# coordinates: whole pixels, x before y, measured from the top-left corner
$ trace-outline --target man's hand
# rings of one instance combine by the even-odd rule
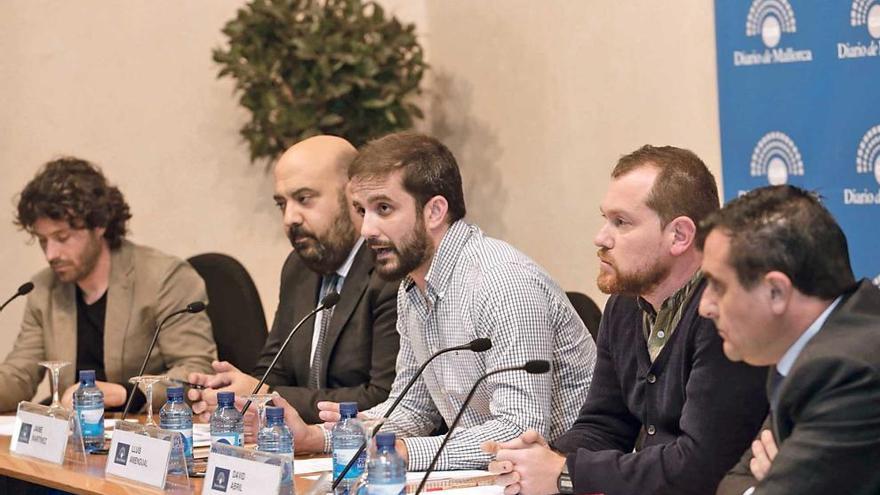
[[[759,439],[754,440],[752,446],[753,457],[750,462],[750,470],[755,478],[760,481],[766,476],[778,451],[774,438],[770,430],[763,430],[760,435]]]
[[[126,388],[119,384],[101,381],[96,381],[95,384],[102,392],[104,396],[104,403],[106,408],[123,406],[127,398],[127,392]],[[73,395],[80,385],[77,383],[69,387],[65,390],[61,399],[62,406],[70,410],[73,408]]]
[[[187,381],[207,387],[205,390],[190,389],[187,394],[192,403],[193,412],[198,415],[204,421],[210,421],[210,415],[216,408],[217,403],[216,396],[217,391],[233,391],[237,396],[250,395],[258,382],[257,379],[239,370],[227,361],[213,361],[212,366],[216,374],[210,375],[199,373],[190,373]],[[269,387],[264,384],[259,393],[267,393]]]
[[[283,398],[279,396],[273,399],[275,406],[284,408],[284,420],[296,440],[295,443],[295,453],[319,453],[323,452],[324,444],[324,435],[321,425],[307,425],[302,419],[296,410]],[[240,404],[242,407],[245,401],[241,400]],[[247,413],[250,414],[250,407]]]
[[[566,458],[550,449],[546,441],[536,431],[530,430],[517,438],[507,442],[487,442],[482,445],[483,451],[496,454],[496,459],[489,464],[489,471],[499,475],[496,480],[497,484],[505,487],[504,494],[511,495],[520,493],[526,495],[541,495],[557,493],[557,482]]]

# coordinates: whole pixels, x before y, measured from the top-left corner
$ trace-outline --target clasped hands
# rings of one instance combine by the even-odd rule
[[[534,430],[529,430],[519,437],[506,442],[487,442],[482,445],[483,451],[495,455],[495,459],[489,463],[489,471],[497,475],[496,484],[503,486],[505,495],[521,494],[526,495],[544,495],[557,493],[557,482],[566,460],[563,455],[551,449],[545,439]]]

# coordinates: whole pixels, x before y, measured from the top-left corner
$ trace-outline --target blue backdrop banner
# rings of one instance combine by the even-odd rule
[[[871,278],[880,285],[880,0],[715,0],[716,37],[724,192],[726,201],[748,190],[770,184],[793,184],[818,192],[847,234],[855,276]]]

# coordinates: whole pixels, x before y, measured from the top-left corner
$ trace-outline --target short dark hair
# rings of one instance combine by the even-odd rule
[[[716,229],[730,237],[729,263],[734,269],[741,285],[750,289],[769,271],[783,272],[802,294],[831,300],[844,292],[856,282],[851,268],[846,236],[831,214],[820,202],[818,195],[791,185],[759,187],[733,200],[720,210],[706,218],[701,224],[696,243],[702,251],[708,233]]]
[[[390,134],[369,142],[363,146],[349,168],[349,179],[367,180],[383,178],[399,170],[403,170],[403,188],[416,199],[417,204],[421,209],[433,196],[443,196],[448,202],[448,220],[450,224],[465,216],[466,210],[461,177],[458,165],[451,151],[437,139],[421,134],[409,131]]]
[[[618,178],[638,168],[649,165],[656,167],[659,171],[647,200],[647,206],[657,213],[663,227],[678,216],[685,216],[693,220],[697,225],[710,213],[718,210],[720,205],[717,187],[714,177],[700,158],[690,150],[669,146],[658,147],[645,145],[635,151],[620,158],[612,173],[612,178]]]
[[[17,207],[16,225],[25,230],[30,231],[37,220],[43,217],[58,221],[65,220],[74,228],[105,228],[104,237],[111,249],[119,248],[126,233],[126,223],[131,218],[130,209],[119,189],[109,184],[99,168],[85,160],[73,157],[63,157],[47,162],[21,192]]]

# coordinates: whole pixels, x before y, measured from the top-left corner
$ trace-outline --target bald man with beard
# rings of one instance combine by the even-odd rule
[[[279,302],[271,332],[252,375],[242,372],[227,362],[213,362],[214,375],[195,373],[190,375],[189,380],[212,388],[204,391],[189,390],[189,398],[194,401],[193,411],[206,417],[216,407],[216,391],[229,390],[239,395],[250,394],[295,324],[316,307],[327,293],[336,290],[341,298],[335,307],[321,312],[298,330],[259,392],[278,393],[297,409],[306,422],[319,423],[317,401],[354,401],[363,410],[381,402],[387,397],[394,378],[399,339],[396,329],[396,295],[398,283],[383,280],[374,271],[374,257],[358,234],[346,196],[347,168],[358,152],[344,139],[331,136],[317,136],[297,143],[283,154],[274,168],[275,187],[274,199],[281,213],[284,230],[293,247],[282,269]]]

